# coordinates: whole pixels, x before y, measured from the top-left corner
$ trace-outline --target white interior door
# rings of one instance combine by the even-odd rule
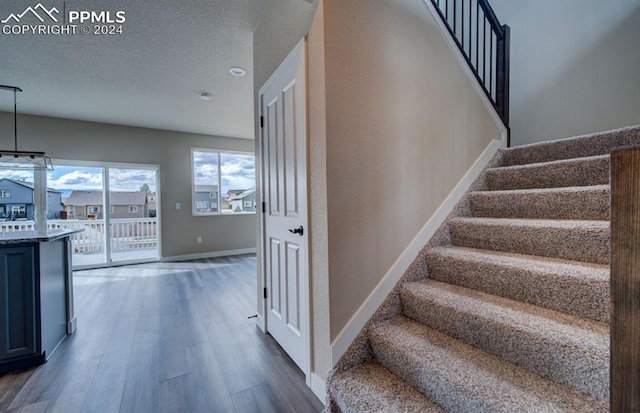
[[[306,100],[304,45],[302,41],[280,67],[261,90],[263,200],[266,205],[264,217],[264,267],[267,292],[266,305],[266,329],[306,374],[309,363],[308,339],[309,335],[309,307],[308,280],[306,162]]]

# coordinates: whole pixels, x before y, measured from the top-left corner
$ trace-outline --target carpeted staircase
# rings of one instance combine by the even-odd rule
[[[609,154],[612,148],[640,143],[640,127],[631,127],[599,134],[501,150],[421,255],[332,372],[328,382],[328,412],[600,412],[609,411]]]

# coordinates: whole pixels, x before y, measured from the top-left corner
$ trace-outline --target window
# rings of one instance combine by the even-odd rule
[[[149,202],[154,202],[156,201],[156,197],[154,196],[149,196]]]
[[[99,214],[100,212],[100,206],[87,206],[87,213],[90,214]]]
[[[67,211],[69,214],[73,214],[74,212],[74,206],[67,206]]]
[[[9,189],[1,189],[0,192],[0,198],[11,198],[11,190]]]
[[[109,209],[110,209],[110,214],[114,214],[115,210],[114,206],[112,204]]]
[[[241,200],[237,195],[250,191],[255,191],[255,155],[246,153],[223,152],[205,149],[192,149],[192,207],[194,215],[208,215],[224,213],[255,212],[254,203],[250,201],[249,207],[243,210],[237,206]],[[216,201],[208,201],[209,206],[202,203],[212,199]]]
[[[129,208],[129,213],[137,213],[138,211],[138,207],[134,205],[130,205]]]
[[[245,199],[244,203],[244,207],[246,208],[250,208],[252,205],[252,203],[250,199]]]
[[[24,205],[12,205],[11,208],[11,214],[15,216],[21,217],[25,215],[26,211],[26,206]]]

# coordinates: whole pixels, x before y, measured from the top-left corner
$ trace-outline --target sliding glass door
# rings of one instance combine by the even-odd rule
[[[61,194],[61,210],[58,219],[49,219],[49,227],[77,228],[84,230],[73,236],[73,267],[82,268],[104,266],[116,263],[153,261],[160,259],[159,246],[159,198],[157,181],[158,169],[152,166],[129,166],[61,161],[55,161],[55,170],[48,173],[48,187]],[[51,198],[48,203],[51,209]]]
[[[158,230],[156,170],[147,168],[121,168],[109,167],[108,183],[109,187],[108,201],[110,217],[109,234],[110,256],[112,262],[118,262],[136,260],[159,260],[158,239]]]

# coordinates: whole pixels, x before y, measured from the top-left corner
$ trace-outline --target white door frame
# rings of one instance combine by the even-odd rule
[[[302,280],[304,284],[301,289],[305,299],[301,314],[304,320],[305,328],[301,330],[305,351],[305,365],[303,369],[306,379],[307,386],[311,387],[312,355],[311,302],[309,260],[309,251],[310,243],[307,241],[307,247],[300,263],[305,266],[306,279]],[[259,90],[257,98],[258,106],[258,123],[263,115],[262,111],[263,106],[262,97],[265,92],[277,78],[298,56],[302,56],[303,73],[302,77],[305,97],[301,102],[305,120],[305,138],[308,142],[307,114],[306,109],[306,60],[306,39],[302,38]],[[256,176],[259,190],[258,206],[262,208],[265,192],[265,182],[263,171],[263,135],[264,131],[259,124],[256,140]],[[264,212],[261,212],[258,221],[260,262],[258,264],[262,270],[261,283],[263,288],[267,285],[266,252],[266,228],[264,224]],[[258,291],[258,302],[263,314],[258,313],[256,324],[266,334],[268,327],[268,316],[267,301],[264,297],[262,291]],[[307,207],[303,219],[305,232],[309,232],[308,217],[308,196],[306,197]],[[308,144],[307,149],[304,157],[308,157]],[[303,183],[308,186],[308,179]]]

